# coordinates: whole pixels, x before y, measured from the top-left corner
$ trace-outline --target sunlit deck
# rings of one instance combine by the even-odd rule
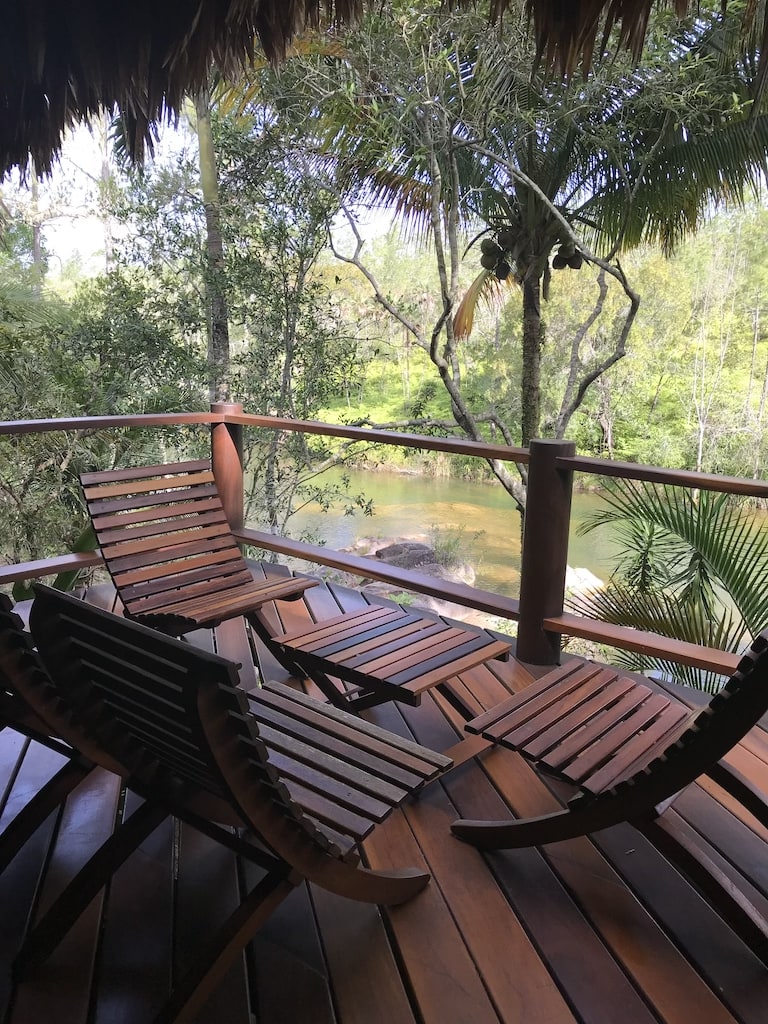
[[[764,1022],[768,1003],[768,971],[665,859],[628,825],[545,849],[484,855],[450,837],[449,826],[456,817],[489,818],[541,812],[558,806],[557,796],[512,752],[495,750],[470,758],[377,829],[364,849],[371,866],[426,865],[433,876],[430,886],[407,905],[386,912],[302,886],[279,908],[214,995],[198,1020],[230,1024],[420,1022],[581,1022],[724,1021]],[[167,821],[118,872],[105,899],[96,899],[46,965],[18,987],[10,982],[10,963],[36,905],[44,904],[112,828],[125,809],[118,780],[99,771],[86,778],[57,818],[49,820],[0,878],[0,1002],[4,1024],[36,1024],[49,1018],[63,1024],[145,1024],[163,1001],[173,974],[189,965],[208,934],[237,901],[243,870],[233,855],[206,838]],[[670,813],[683,817],[763,911],[767,908],[768,834],[714,785],[705,781],[688,788]],[[434,690],[417,709],[386,705],[368,714],[384,726],[443,752],[462,739],[460,718]],[[21,801],[54,771],[59,758],[6,730],[0,733],[0,800]],[[487,707],[531,679],[524,667],[513,661],[473,670],[463,677],[468,699]],[[286,628],[308,614],[322,618],[363,601],[358,592],[318,586],[297,603],[280,605]],[[194,638],[243,663],[243,685],[255,684],[250,642],[239,621]],[[756,729],[740,747],[741,768],[768,787],[768,736]],[[268,678],[286,674],[256,650]],[[100,587],[90,593],[91,600],[110,603],[110,590]]]

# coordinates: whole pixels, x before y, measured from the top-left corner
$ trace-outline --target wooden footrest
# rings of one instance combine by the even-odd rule
[[[417,695],[457,674],[491,659],[508,656],[511,644],[494,639],[484,631],[466,629],[399,608],[373,605],[359,612],[341,615],[274,638],[274,643],[300,664],[327,671],[331,670],[346,682],[366,686],[378,683],[396,687]]]
[[[686,727],[691,711],[639,681],[593,664],[573,661],[552,671],[500,705],[467,723],[466,730],[519,752],[552,773],[594,794],[602,792],[628,777],[668,746],[675,732]]]

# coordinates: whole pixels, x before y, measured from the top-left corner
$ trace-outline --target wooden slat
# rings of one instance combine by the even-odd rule
[[[438,668],[434,668],[422,673],[402,684],[404,689],[419,694],[432,687],[438,685],[454,674],[460,674],[480,663],[489,659],[505,656],[509,649],[509,645],[504,642],[492,642],[473,651],[455,657]]]
[[[661,756],[675,736],[688,724],[689,714],[686,709],[674,706],[668,706],[661,715],[641,732],[630,736],[624,744],[618,756],[612,758],[610,763],[591,775],[583,786],[588,791],[599,793],[618,784],[646,766],[657,756]]]
[[[210,468],[210,459],[199,460],[173,464],[160,464],[87,473],[81,474],[81,482],[85,485],[89,486],[97,481],[142,479],[148,475],[156,476],[163,473],[184,471],[193,472],[199,472]]]
[[[198,497],[207,498],[216,494],[215,486],[211,484],[205,486],[174,491],[169,500],[168,492],[160,491],[150,494],[144,494],[134,498],[97,500],[89,501],[89,511],[96,525],[101,523],[101,517],[106,515],[110,516],[120,512],[131,512],[150,507],[167,506],[168,510],[165,514],[177,514],[174,506],[175,502],[185,503],[192,502]]]
[[[172,972],[173,902],[174,885],[174,821],[168,817],[113,877],[110,883],[108,908],[101,943],[98,980],[94,1003],[94,1024],[134,1024],[151,1020],[169,995]],[[128,792],[124,814],[129,815],[140,803],[140,799]]]
[[[438,886],[430,885],[416,899],[400,907],[390,909],[387,915],[403,958],[404,973],[417,1004],[420,1019],[432,1021],[465,1021],[474,1024],[498,1024],[498,1016],[467,949],[455,920]],[[428,867],[408,825],[399,811],[371,835],[366,844],[366,853],[371,866],[377,869],[394,869],[397,864],[408,863]]]
[[[367,772],[348,759],[343,760],[326,753],[320,744],[309,744],[295,740],[283,729],[272,729],[265,725],[262,719],[259,723],[259,732],[270,752],[270,761],[283,770],[305,779],[316,776],[322,788],[336,778],[355,790],[350,799],[357,801],[360,794],[366,794],[394,805],[405,797],[411,787],[404,788],[394,785],[390,778]],[[382,761],[382,774],[385,765]],[[414,785],[418,784],[414,777]]]
[[[417,787],[428,775],[424,761],[400,763],[403,759],[399,750],[396,754],[397,761],[382,755],[382,751],[362,748],[354,741],[355,737],[346,737],[336,730],[330,731],[292,716],[288,717],[261,706],[257,710],[252,707],[259,723],[276,723],[283,735],[307,740],[315,749],[350,760],[375,776],[407,788]],[[429,776],[434,774],[435,766],[428,766]],[[269,724],[265,728],[265,737],[270,738]]]
[[[527,686],[520,693],[516,693],[465,725],[466,731],[474,733],[488,733],[488,738],[501,739],[505,731],[504,725],[513,712],[519,713],[520,720],[525,721],[539,710],[548,707],[554,702],[566,697],[570,691],[580,685],[582,681],[593,677],[601,670],[596,666],[571,661],[559,667]],[[518,720],[517,715],[510,720],[514,723]]]
[[[339,898],[312,886],[312,900],[320,930],[338,1016],[334,1018],[334,1024],[417,1024],[392,950],[379,908]],[[290,1004],[286,1005],[284,987],[277,998],[273,1019],[283,1018],[298,1022],[311,1004],[313,1016],[317,1011],[316,1004],[306,1001],[298,1007],[293,1017],[284,1018],[283,1014],[290,1011]],[[263,952],[259,952],[259,962],[263,960]]]
[[[587,748],[581,747],[577,755],[563,771],[564,776],[572,781],[581,781],[589,777],[594,770],[608,758],[621,755],[629,741],[640,732],[644,737],[651,725],[655,724],[670,706],[668,699],[660,695],[641,696],[626,712],[608,708],[599,718],[607,720],[597,742]],[[682,717],[687,717],[687,712],[682,711],[681,715],[675,716],[675,723]]]
[[[566,740],[573,730],[605,710],[606,706],[624,697],[633,686],[632,681],[626,678],[618,677],[598,691],[596,695],[583,700],[583,694],[572,694],[572,700],[564,699],[553,724],[549,725],[548,721],[508,731],[504,734],[505,745],[518,748],[524,745],[527,757],[542,758],[548,751],[559,748]]]
[[[87,500],[99,500],[130,495],[141,495],[161,489],[172,497],[174,491],[188,487],[197,487],[204,484],[209,485],[215,484],[213,474],[209,470],[197,474],[186,473],[181,477],[168,475],[168,470],[173,467],[162,467],[167,471],[151,479],[147,480],[133,475],[130,482],[116,482],[112,484],[106,483],[84,487],[84,493]]]
[[[303,710],[305,720],[313,721],[316,726],[321,720],[323,729],[329,733],[349,740],[359,746],[392,760],[397,759],[397,763],[416,771],[428,771],[430,777],[447,766],[447,758],[423,746],[389,731],[383,730],[364,720],[355,721],[353,727],[344,712],[329,706],[319,706],[309,698],[287,687],[272,684],[263,691],[264,699],[277,703],[281,701],[297,706],[293,713],[300,718]],[[261,699],[261,691],[257,696]]]
[[[94,900],[81,915],[75,925],[45,964],[36,969],[34,978],[17,986],[9,1024],[27,1024],[31,1021],[56,1020],[58,1024],[86,1024],[99,937],[104,895]],[[120,782],[116,777],[98,770],[91,773],[79,787],[77,800],[69,800],[65,808],[51,863],[48,867],[41,896],[40,909],[44,909],[84,862],[112,832],[121,788]]]
[[[547,861],[541,862],[535,851],[520,851],[491,855],[490,863],[524,917],[527,926],[571,1003],[580,1009],[582,1020],[634,1019],[617,988],[613,997],[606,987],[607,973],[613,968],[611,959],[594,973],[602,949],[609,948],[662,1020],[681,1024],[693,1019],[733,1023],[734,1019],[714,992],[645,912],[635,896],[601,860],[588,840],[577,840],[547,848]],[[524,817],[551,812],[563,806],[519,754],[496,748],[482,758],[484,771],[516,816]],[[462,815],[490,819],[503,817],[499,806],[478,803],[480,791],[468,768],[447,774],[442,782]],[[418,740],[436,742],[435,733],[420,729],[429,706],[428,701],[420,710]],[[624,830],[623,856],[632,859],[635,852],[631,831],[628,839]],[[555,880],[546,865],[559,852]],[[573,914],[573,904],[562,897],[571,892],[579,909],[577,918]],[[564,890],[551,888],[557,877],[568,887]],[[527,864],[542,866],[534,875],[526,870]],[[588,928],[597,928],[598,946]],[[613,835],[614,829],[599,836]]]
[[[190,969],[201,950],[240,902],[242,897],[236,864],[230,853],[211,839],[183,825],[180,832],[176,890],[174,965],[174,984]],[[245,959],[242,953],[225,978],[198,1012],[196,1019],[202,1024],[206,1021],[247,1021],[250,1008],[250,999]]]
[[[499,1010],[500,1021],[567,1022],[575,1019],[527,932],[529,927],[516,916],[503,890],[494,883],[483,858],[469,856],[463,844],[449,844],[444,841],[444,828],[467,793],[471,794],[473,815],[497,817],[502,806],[483,771],[470,763],[447,774],[439,785],[448,792],[452,805],[443,804],[436,788],[428,790],[429,804],[423,817],[424,799],[406,810],[408,821],[419,843],[429,850],[429,863],[435,879],[455,915],[466,949],[474,960],[483,983]],[[455,721],[452,725],[439,714],[429,698],[416,713],[389,705],[376,708],[376,721],[392,729],[399,714],[408,717],[418,741],[445,748],[460,732],[463,724],[454,710]],[[414,969],[428,974],[433,966],[438,972],[443,962],[432,965],[427,958],[417,956]],[[562,915],[552,917],[553,928],[566,928]],[[580,956],[573,969],[584,975]],[[422,983],[428,991],[435,979],[425,978]],[[427,922],[427,934],[431,934],[432,922]],[[503,948],[504,956],[498,956],[498,948]],[[438,812],[438,820],[430,820]]]
[[[322,935],[316,919],[316,893],[310,897],[307,887],[302,886],[291,894],[270,917],[251,943],[252,987],[254,1002],[254,1015],[245,1024],[255,1020],[262,1024],[347,1024],[344,1017],[336,1014],[336,986],[328,976],[325,952],[326,936]],[[362,958],[358,960],[368,936],[358,932],[352,946],[346,948],[347,969],[357,970]],[[351,901],[336,898],[335,905],[361,906]],[[373,963],[370,980],[374,987],[378,965]],[[247,879],[252,883],[251,872],[246,872]]]
[[[180,516],[194,515],[201,521],[226,522],[226,517],[217,493],[210,497],[187,502],[178,502],[165,512],[154,507],[144,508],[134,512],[124,512],[110,516],[109,515],[93,516],[94,520],[98,522],[100,538],[104,538],[107,544],[123,534],[132,535],[140,530],[160,531],[164,528],[175,529],[175,519]],[[136,524],[146,524],[144,527]]]
[[[701,1020],[719,1020],[724,1016],[759,1023],[760,1018],[755,1016],[756,1006],[768,998],[768,974],[763,967],[758,967],[748,949],[725,926],[701,897],[688,887],[680,885],[680,874],[644,838],[628,826],[619,826],[595,835],[594,843],[608,856],[631,886],[640,893],[650,910],[672,937],[676,945],[684,951],[695,972],[716,992],[725,1004],[719,1019],[710,1009],[711,1017],[700,1017]],[[686,992],[677,995],[676,1015],[679,1020],[691,1020],[690,994]],[[654,970],[659,971],[665,965],[653,963]]]
[[[140,537],[135,530],[128,536],[123,532],[118,540],[107,545],[101,537],[101,551],[108,550],[111,559],[118,560],[130,555],[163,549],[169,560],[173,558],[176,547],[185,544],[191,536],[210,539],[225,537],[231,544],[231,535],[227,537],[228,529],[225,523],[202,523],[198,519],[193,530],[180,529],[184,523],[172,522],[165,523],[167,530],[155,530],[151,535],[144,527]],[[126,564],[119,561],[119,568]]]

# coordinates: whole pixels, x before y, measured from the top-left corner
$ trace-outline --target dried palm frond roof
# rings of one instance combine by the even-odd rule
[[[0,0],[0,175],[12,166],[26,166],[31,157],[38,174],[49,169],[65,127],[117,104],[125,117],[132,155],[140,156],[153,123],[179,108],[185,94],[193,94],[204,84],[211,62],[228,71],[252,57],[256,40],[270,60],[281,57],[293,34],[318,21],[322,15],[343,23],[358,15],[366,0],[134,0],[129,4],[113,4],[103,0]],[[619,26],[623,44],[637,52],[642,45],[650,11],[655,4],[673,3],[680,14],[690,6],[685,0],[526,0],[541,56],[567,74],[582,55],[590,62],[595,43],[606,27]],[[498,20],[516,0],[490,0],[492,20]],[[758,0],[747,0],[746,10],[753,15]],[[453,0],[460,5],[474,0]]]
[[[282,55],[293,33],[317,22],[323,12],[342,22],[357,14],[363,0],[132,0],[128,5],[99,0],[0,0],[0,175],[13,166],[26,166],[30,156],[38,172],[46,171],[59,148],[63,129],[76,121],[87,120],[103,108],[119,107],[129,128],[129,146],[133,155],[140,155],[152,124],[180,107],[185,94],[193,94],[205,83],[211,63],[230,70],[251,58],[258,44],[271,60]]]

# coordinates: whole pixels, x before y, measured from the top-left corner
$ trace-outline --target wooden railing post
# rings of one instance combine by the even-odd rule
[[[562,613],[566,578],[573,472],[558,469],[555,464],[558,457],[575,455],[575,444],[569,441],[533,440],[530,444],[530,456],[522,555],[520,595],[520,613],[516,654],[519,659],[537,665],[558,664],[560,652],[560,634],[545,632],[542,624],[545,617]]]
[[[243,438],[243,428],[241,424],[224,423],[213,423],[211,430],[212,464],[217,486],[230,526],[234,530],[241,529],[244,524]],[[225,402],[211,403],[211,413],[243,414],[242,404]]]

